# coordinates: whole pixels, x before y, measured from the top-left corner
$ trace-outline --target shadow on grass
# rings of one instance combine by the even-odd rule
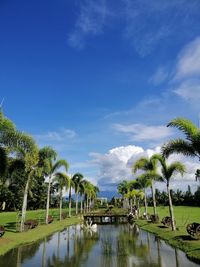
[[[168,227],[163,225],[159,225],[158,227],[162,229],[168,229]]]
[[[5,227],[7,232],[16,232],[16,222],[10,222],[6,224]]]
[[[173,238],[174,240],[181,241],[194,241],[195,239],[188,235],[180,235],[182,236],[177,236]]]

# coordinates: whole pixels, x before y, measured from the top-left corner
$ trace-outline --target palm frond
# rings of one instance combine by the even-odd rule
[[[183,154],[183,155],[192,157],[197,156],[195,151],[193,147],[189,142],[182,139],[177,139],[170,141],[161,148],[161,152],[163,156],[164,157],[168,158],[171,154],[175,153],[179,154]]]
[[[143,157],[142,157],[136,161],[132,167],[132,172],[135,173],[139,170],[144,170],[144,171],[148,170],[149,166],[149,160],[147,158]]]
[[[183,177],[183,175],[186,171],[186,169],[185,165],[178,161],[174,162],[170,165],[168,166],[167,171],[167,177],[166,177],[168,181],[172,176],[173,174],[180,173]]]
[[[69,165],[66,160],[62,159],[58,160],[52,167],[52,173],[53,173],[59,169],[59,168],[64,167],[67,172],[69,168]]]
[[[191,141],[198,133],[199,135],[199,130],[197,126],[193,124],[190,120],[183,118],[176,118],[170,122],[169,123],[167,126],[168,127],[174,127],[178,129],[183,132],[186,136],[187,139]]]

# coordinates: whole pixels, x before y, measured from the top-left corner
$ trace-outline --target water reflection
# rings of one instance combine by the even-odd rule
[[[174,267],[193,267],[200,266],[191,262],[185,257],[184,253],[165,244],[165,242],[157,238],[153,235],[141,230],[135,225],[125,225],[99,225],[97,231],[97,232],[83,230],[79,225],[73,226],[44,239],[43,241],[27,246],[23,246],[13,250],[2,257],[0,257],[0,267],[36,267],[61,267],[65,266],[72,267],[89,267],[91,266],[100,267],[163,267],[167,266]]]

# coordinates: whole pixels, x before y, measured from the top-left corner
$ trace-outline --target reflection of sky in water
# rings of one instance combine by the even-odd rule
[[[21,247],[19,249],[15,249],[8,253],[4,257],[0,257],[0,267],[54,267],[60,267],[64,266],[73,267],[158,267],[195,267],[200,266],[189,261],[186,257],[184,253],[169,246],[163,240],[158,240],[155,236],[151,234],[133,227],[132,229],[127,225],[121,225],[117,226],[113,225],[99,225],[96,233],[89,231],[84,231],[78,226],[72,226],[59,233],[56,233],[40,242],[32,245]]]

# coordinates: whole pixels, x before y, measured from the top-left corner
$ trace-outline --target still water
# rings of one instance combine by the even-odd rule
[[[164,241],[157,239],[155,236],[137,228],[137,226],[132,225],[98,225],[96,232],[82,229],[79,225],[67,228],[61,232],[56,233],[42,240],[31,245],[20,247],[11,251],[4,256],[0,257],[0,267],[64,267],[62,266],[71,267],[195,267],[200,266],[189,261],[186,257],[184,253],[167,245]]]

